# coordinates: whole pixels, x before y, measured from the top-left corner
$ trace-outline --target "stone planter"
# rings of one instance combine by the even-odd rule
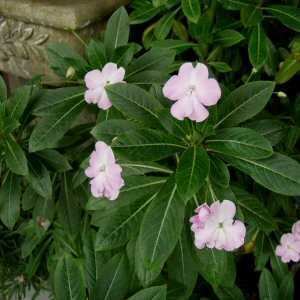
[[[73,33],[74,30],[82,39],[87,40],[92,37],[99,34],[105,23],[105,17],[112,13],[117,7],[129,1],[123,0],[0,0],[0,70],[18,77],[27,78],[42,74],[45,81],[57,81],[57,77],[49,68],[47,60],[46,48],[48,43],[57,42],[63,42],[68,44],[80,53],[83,49],[83,45]]]

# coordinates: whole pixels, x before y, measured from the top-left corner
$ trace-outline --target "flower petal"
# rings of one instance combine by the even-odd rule
[[[103,91],[104,90],[100,87],[101,88],[91,89],[90,89],[86,91],[84,96],[87,103],[91,103],[96,104],[101,98]]]
[[[211,106],[216,104],[219,100],[221,96],[221,91],[220,87],[218,83],[215,79],[207,79],[196,86],[196,91],[198,99],[200,100],[203,105],[207,106]]]
[[[188,98],[184,98],[179,100],[171,106],[171,113],[173,116],[174,117],[179,120],[183,120],[184,118],[189,116],[192,112],[193,106],[192,108],[192,103],[190,102]]]
[[[183,86],[181,81],[177,75],[174,75],[167,81],[163,87],[163,95],[167,98],[174,101],[178,100],[184,97],[185,90]]]
[[[224,221],[233,219],[236,213],[236,208],[235,204],[231,201],[227,200],[225,200],[221,202],[219,209],[218,217],[219,222],[224,222]]]
[[[88,72],[85,76],[84,80],[86,85],[88,89],[95,89],[100,86],[101,86],[103,79],[103,77],[100,70],[93,70],[89,72]]]
[[[191,115],[188,117],[192,120],[197,122],[201,122],[208,118],[209,114],[208,110],[200,103],[195,98],[193,101],[193,111]]]

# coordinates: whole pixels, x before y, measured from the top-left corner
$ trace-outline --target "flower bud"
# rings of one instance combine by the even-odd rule
[[[68,68],[66,73],[66,77],[67,79],[71,79],[75,76],[76,72],[76,71],[72,66]]]

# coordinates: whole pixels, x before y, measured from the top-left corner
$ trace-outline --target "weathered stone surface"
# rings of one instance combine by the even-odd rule
[[[98,34],[104,27],[104,17],[118,6],[127,2],[126,0],[0,0],[0,70],[23,78],[31,78],[36,75],[44,75],[44,81],[49,82],[57,82],[58,78],[50,69],[48,63],[46,49],[48,44],[54,42],[61,42],[66,43],[79,52],[83,51],[83,45],[72,31],[74,30],[84,40],[88,40]]]
[[[1,15],[28,22],[63,29],[68,29],[73,30],[85,27],[94,22],[101,19],[109,14],[118,7],[128,2],[125,0],[0,0],[0,15]]]
[[[27,78],[37,75],[45,75],[45,81],[57,81],[58,79],[54,73],[49,68],[47,58],[47,53],[46,49],[48,44],[54,42],[62,42],[66,43],[77,51],[82,53],[83,46],[76,36],[71,32],[20,21],[9,18],[2,18],[0,22],[0,70],[20,77]],[[81,30],[77,33],[84,39],[87,39],[103,29],[104,23],[97,23]]]

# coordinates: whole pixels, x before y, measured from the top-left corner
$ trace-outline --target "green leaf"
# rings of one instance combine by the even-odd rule
[[[128,287],[129,283],[128,263],[126,257],[120,254],[117,254],[106,263],[102,268],[99,278],[96,283],[94,291],[92,293],[91,300],[123,300],[127,292]]]
[[[221,187],[225,188],[229,187],[230,178],[230,174],[228,168],[225,163],[221,160],[215,157],[210,157],[210,178],[212,182]]]
[[[46,149],[35,153],[37,154],[36,155],[43,159],[44,163],[48,166],[54,170],[58,172],[65,172],[71,169],[72,168],[68,161],[67,157],[59,153],[58,151],[50,149]]]
[[[276,75],[275,79],[277,84],[282,84],[288,81],[289,80],[299,72],[300,72],[300,61],[292,57],[289,57],[284,60],[284,61]]]
[[[131,175],[142,175],[148,173],[153,173],[151,172],[160,173],[170,174],[174,173],[168,168],[162,165],[152,162],[142,162],[134,161],[136,162],[126,161],[119,161],[119,163],[123,170],[122,174],[126,174],[127,176]]]
[[[82,300],[86,298],[85,291],[84,283],[84,279],[80,264],[77,260],[73,258],[69,255],[65,254],[58,262],[55,269],[54,278],[54,289],[57,300]]]
[[[29,186],[28,186],[23,193],[22,198],[22,209],[25,211],[32,209],[35,205],[36,201],[40,201],[39,200],[41,197]]]
[[[209,282],[212,286],[222,286],[229,287],[233,285],[235,281],[236,273],[234,258],[232,254],[227,252],[213,249],[206,248],[201,250],[197,250],[197,263],[198,269],[202,277]]]
[[[166,157],[171,156],[178,152],[185,150],[185,146],[183,145],[181,141],[161,131],[148,129],[142,129],[140,130],[133,131],[124,134],[116,138],[113,143],[112,147],[115,152],[122,157],[128,158],[130,160],[153,161],[157,161]]]
[[[76,102],[78,102],[84,98],[84,87],[62,87],[64,88],[48,89],[43,89],[39,95],[39,97],[33,111],[34,115],[41,117],[53,115],[68,103],[71,102],[74,106]]]
[[[123,113],[129,117],[148,125],[153,126],[157,126],[159,122],[158,112],[162,107],[158,100],[149,93],[143,89],[131,84],[125,84],[121,83],[108,86],[106,90],[110,99],[115,107]]]
[[[270,12],[274,16],[283,24],[287,27],[294,30],[298,32],[300,32],[300,9],[296,7],[292,6],[282,5],[271,5],[267,7],[266,6],[266,10]]]
[[[71,127],[83,109],[85,105],[85,100],[80,100],[76,97],[70,98],[66,101],[63,101],[63,104],[56,106],[56,108],[51,111],[51,114],[46,116],[37,124],[32,133],[29,140],[29,151],[34,152],[45,149],[50,148],[54,148],[56,144],[64,135]]]
[[[245,300],[245,298],[242,292],[238,287],[234,285],[235,286],[229,287],[224,287],[222,286],[214,287],[214,291],[220,300]]]
[[[66,78],[67,72],[70,67],[75,68],[75,78],[86,75],[85,74],[88,70],[88,65],[86,61],[71,47],[68,44],[60,42],[61,43],[52,43],[47,46],[48,54],[48,59],[50,66],[56,74],[63,78]]]
[[[129,43],[129,44],[122,46],[118,47],[115,51],[113,56],[111,59],[111,61],[116,63],[119,66],[123,66],[125,69],[132,60],[135,54],[141,50],[141,46],[139,44],[133,43]]]
[[[162,6],[168,3],[166,2],[169,0],[152,0],[153,6],[156,7]]]
[[[130,24],[139,24],[144,23],[150,20],[155,17],[155,16],[161,12],[161,8],[159,7],[155,7],[149,2],[145,2],[137,1],[131,4],[135,7],[133,11],[130,15]]]
[[[177,54],[181,53],[197,45],[197,44],[194,43],[181,40],[169,39],[165,39],[167,40],[155,41],[151,44],[151,47],[161,48],[165,48],[167,49],[176,51]]]
[[[268,158],[260,160],[254,160],[246,159],[240,156],[231,157],[227,156],[224,158],[235,167],[239,169],[244,172],[250,176],[258,183],[270,190],[277,193],[290,196],[295,196],[300,194],[300,165],[294,160],[288,157],[278,153],[275,153],[274,155]]]
[[[192,253],[194,246],[190,237],[190,229],[187,225],[182,231],[182,233],[176,247],[167,262],[168,278],[173,281],[183,285],[184,289],[183,295],[178,296],[176,299],[181,300],[185,299],[189,299],[192,293],[198,278],[198,271]]]
[[[101,69],[105,64],[107,60],[106,58],[105,47],[103,43],[103,42],[96,40],[91,39],[86,48],[86,52],[89,64],[94,69]]]
[[[32,90],[32,86],[22,86],[24,87],[17,88],[14,93],[12,97],[9,99],[8,104],[8,113],[11,119],[19,120],[23,113],[30,99]]]
[[[195,146],[190,148],[189,148],[184,152],[180,158],[176,173],[176,181],[178,188],[179,193],[181,194],[184,201],[187,202],[191,197],[197,193],[200,188],[204,183],[209,171],[210,162],[206,151],[202,148]]]
[[[249,83],[248,83],[238,88],[229,94],[229,95],[225,100],[220,102],[219,107],[219,120],[215,127],[219,126],[221,124],[227,127],[236,125],[247,120],[251,118],[260,112],[265,106],[269,100],[271,96],[275,86],[274,82],[268,81],[258,81]]]
[[[1,187],[0,192],[0,218],[4,225],[8,227],[11,231],[12,230],[18,219],[20,215],[20,209],[21,187],[21,179],[16,176],[12,174],[9,174],[5,182]]]
[[[12,135],[9,135],[3,139],[2,144],[4,148],[6,165],[13,173],[24,176],[28,174],[28,169],[27,160],[24,152],[22,148],[17,143]]]
[[[153,281],[160,273],[164,264],[175,247],[179,238],[182,229],[184,214],[184,205],[178,194],[176,185],[173,177],[171,177],[147,209],[142,221],[136,247],[136,271],[139,278],[143,285],[147,285]]]
[[[255,26],[262,21],[263,17],[261,8],[258,6],[254,7],[250,6],[249,7],[245,7],[241,9],[240,13],[241,19],[242,24],[243,22],[244,27],[250,27]]]
[[[127,120],[117,119],[111,119],[102,122],[98,124],[92,129],[91,133],[95,138],[95,139],[99,141],[103,141],[107,143],[111,143],[114,138],[120,135],[129,131],[137,129],[139,127],[134,123],[132,122]]]
[[[282,280],[279,287],[279,295],[278,299],[292,300],[295,299],[294,296],[294,288],[295,290],[294,283],[293,273],[288,273]]]
[[[125,186],[121,190],[118,199],[117,203],[122,206],[123,204],[126,205],[146,195],[154,194],[160,189],[161,185],[167,181],[164,177],[144,176],[129,176],[124,178],[125,182]],[[108,203],[107,202],[99,201],[99,199],[91,198],[86,205],[86,210],[100,210],[93,214],[91,223],[96,226],[102,222],[103,209],[103,205]],[[119,206],[113,203],[109,202],[113,206],[108,206],[107,209],[113,208],[116,205],[118,208]]]
[[[177,12],[177,10],[176,10],[169,13],[166,13],[158,22],[155,26],[154,33],[155,37],[159,40],[163,40],[167,37],[170,32],[172,28],[174,19]]]
[[[7,98],[7,89],[6,84],[4,80],[0,74],[0,103],[3,102],[5,102]]]
[[[275,300],[280,299],[279,297],[278,288],[272,275],[268,269],[264,269],[261,274],[260,276],[259,283],[259,291],[260,299],[271,300]]]
[[[139,226],[140,221],[143,214],[148,205],[154,200],[157,194],[147,194],[147,195],[135,201],[131,201],[125,205],[123,204],[113,208],[105,210],[97,224],[99,227],[97,234],[96,243],[95,242],[96,251],[102,251],[117,248],[124,245],[133,235],[137,230]]]
[[[215,38],[214,41],[214,42],[218,43],[222,46],[226,48],[226,47],[230,47],[239,43],[243,40],[245,39],[244,36],[237,31],[231,29],[227,29],[217,33]]]
[[[213,67],[213,68],[219,72],[224,73],[233,71],[232,70],[232,69],[227,63],[223,62],[209,62],[208,64]]]
[[[152,286],[154,287],[147,288],[140,291],[135,294],[128,299],[129,300],[165,300],[166,298],[167,293],[166,286]]]
[[[237,128],[230,128],[222,129],[217,131],[215,136],[211,137],[206,141],[209,149],[214,152],[227,155],[237,156],[241,156],[248,159],[259,159],[268,157],[272,155],[273,153],[272,147],[268,140],[263,137],[257,133],[253,130],[245,128],[235,127]]]
[[[138,58],[132,61],[132,63],[128,66],[126,74],[126,81],[130,82],[130,77],[134,75],[139,74],[144,71],[159,71],[161,72],[168,69],[172,64],[174,60],[175,56],[175,52],[169,49],[159,48],[153,48]]]
[[[268,45],[267,38],[262,28],[261,24],[256,24],[258,25],[253,28],[250,38],[248,48],[249,58],[251,63],[256,70],[259,70],[265,63],[268,57]]]
[[[117,47],[125,45],[128,43],[129,35],[129,18],[125,8],[121,7],[116,11],[114,13],[110,18],[108,21],[104,36],[104,42],[106,50],[106,53],[108,57],[112,57],[114,51]]]
[[[277,228],[276,224],[273,218],[268,210],[261,201],[254,196],[245,191],[241,189],[236,187],[232,187],[235,195],[237,204],[242,211],[245,218],[246,223],[250,224],[267,233],[271,232]]]
[[[255,2],[256,1],[250,0],[218,0],[226,9],[233,10],[238,10],[247,7],[252,7]]]
[[[200,1],[188,0],[181,0],[181,4],[182,10],[184,14],[188,19],[190,22],[197,23],[199,19],[201,12],[201,10]]]
[[[71,234],[76,236],[80,232],[81,220],[81,210],[79,206],[79,199],[77,199],[81,196],[77,194],[72,188],[72,181],[70,177],[65,172],[62,176],[62,185],[59,197],[58,206],[58,218],[60,222],[63,226],[65,231]]]
[[[270,142],[273,146],[277,144],[282,140],[285,135],[285,133],[286,125],[282,122],[276,119],[267,119],[263,120],[256,120],[246,124],[246,126],[256,131],[261,135],[270,141]]]

